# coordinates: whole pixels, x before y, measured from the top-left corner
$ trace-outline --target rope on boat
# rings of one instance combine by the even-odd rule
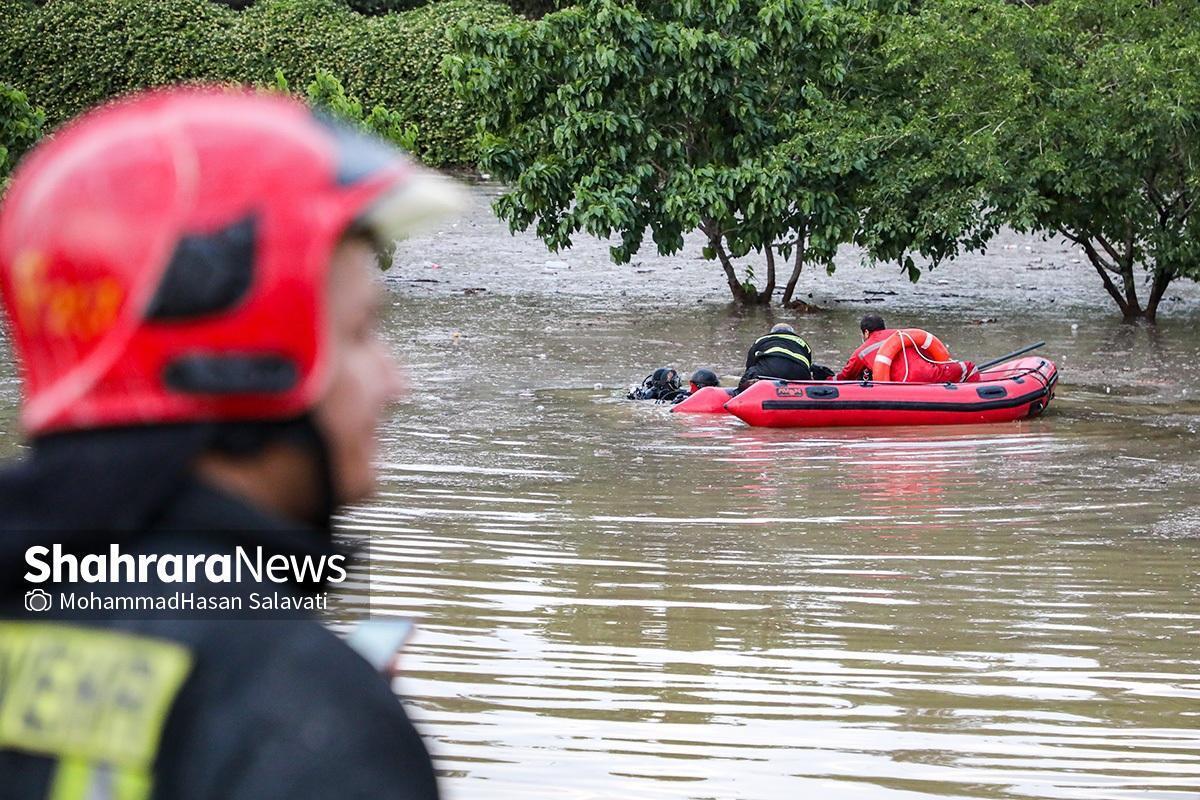
[[[955,363],[960,363],[957,359],[952,359],[945,361],[939,361],[929,358],[916,343],[914,338],[901,329],[898,333],[904,345],[901,352],[909,348],[910,343],[913,351],[930,364],[939,365]],[[904,359],[905,371],[904,377],[902,382],[907,382],[910,370],[907,357]],[[926,347],[931,342],[933,338],[931,333],[925,344]],[[965,380],[966,375],[962,376]]]

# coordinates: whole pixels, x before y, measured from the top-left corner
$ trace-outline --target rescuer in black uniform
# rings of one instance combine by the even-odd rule
[[[812,379],[812,355],[808,343],[797,334],[791,324],[781,323],[774,325],[768,335],[759,338],[751,346],[746,357],[745,371],[740,380],[738,390],[740,392],[759,379],[767,378],[808,381]]]
[[[325,120],[288,98],[218,90],[157,91],[89,113],[39,146],[18,169],[0,211],[0,288],[24,382],[21,422],[31,444],[27,457],[0,473],[0,795],[6,798],[245,798],[393,798],[433,800],[438,794],[431,758],[384,676],[315,619],[310,607],[336,572],[223,582],[202,570],[184,585],[156,571],[146,583],[31,583],[30,547],[43,547],[77,559],[111,557],[114,546],[130,556],[232,556],[235,548],[329,565],[340,556],[329,531],[334,507],[365,498],[374,487],[375,426],[402,386],[376,325],[375,245],[452,206],[455,193],[446,182],[419,170],[384,143]],[[145,610],[183,590],[242,607],[243,614]],[[290,609],[251,613],[247,600],[267,592]],[[61,592],[94,595],[90,610],[63,608]],[[149,604],[133,612],[110,607],[129,593]]]

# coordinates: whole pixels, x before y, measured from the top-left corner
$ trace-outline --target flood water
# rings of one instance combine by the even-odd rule
[[[1180,284],[1156,330],[1122,325],[1089,266],[1061,244],[1007,235],[985,256],[938,268],[913,288],[890,267],[861,269],[850,252],[836,275],[805,275],[800,295],[828,309],[825,313],[740,312],[726,304],[722,275],[697,252],[612,267],[601,244],[583,240],[571,252],[550,255],[529,237],[512,238],[484,209],[493,189],[478,188],[475,210],[456,225],[404,244],[388,277],[387,336],[411,372],[412,394],[386,425],[381,497],[346,514],[341,525],[374,543],[373,612],[419,618],[397,687],[436,757],[448,798],[1087,798],[1200,797],[1200,458],[1194,445],[1200,418],[1200,290]],[[838,367],[857,342],[856,320],[868,308],[886,315],[890,324],[935,330],[959,357],[985,360],[1039,339],[1062,372],[1057,399],[1043,418],[1011,425],[867,430],[768,430],[723,417],[686,417],[618,397],[657,365],[739,372],[746,347],[774,321],[792,321],[813,346],[816,361]],[[2,449],[16,450],[11,368],[3,384]]]

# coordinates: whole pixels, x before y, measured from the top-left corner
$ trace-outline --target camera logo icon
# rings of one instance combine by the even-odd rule
[[[52,609],[52,595],[39,588],[26,592],[24,599],[25,608],[27,611],[42,612]]]

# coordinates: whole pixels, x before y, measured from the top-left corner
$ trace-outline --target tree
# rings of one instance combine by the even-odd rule
[[[39,140],[42,134],[45,121],[45,113],[41,108],[31,105],[23,92],[6,83],[0,83],[0,188],[2,188],[18,159]]]
[[[319,108],[390,141],[398,147],[410,153],[415,150],[419,132],[415,125],[405,121],[404,116],[380,104],[376,104],[369,113],[365,112],[362,103],[347,94],[340,80],[328,70],[317,67],[314,80],[308,85],[302,98],[313,107]],[[287,94],[291,91],[288,81],[281,68],[276,68],[274,88]]]
[[[1059,0],[1035,7],[996,0],[927,0],[910,16],[894,17],[869,80],[887,112],[878,133],[887,169],[878,171],[865,206],[862,241],[877,258],[906,258],[917,252],[936,261],[953,256],[961,249],[982,249],[1000,226],[1065,238],[1081,246],[1126,321],[1154,321],[1168,285],[1177,278],[1200,278],[1200,220],[1194,212],[1200,193],[1200,21],[1190,3],[1179,0]]]
[[[616,0],[589,0],[586,5],[564,9],[535,22],[458,29],[459,56],[448,61],[451,75],[471,106],[480,109],[482,166],[511,187],[495,202],[495,211],[514,231],[532,228],[551,250],[567,248],[580,230],[597,237],[620,236],[610,255],[624,264],[639,250],[648,231],[660,254],[679,252],[686,232],[702,230],[708,244],[704,255],[719,262],[733,298],[742,302],[770,302],[776,288],[776,257],[794,260],[783,302],[789,302],[804,263],[831,265],[838,245],[853,239],[858,224],[853,197],[872,160],[860,136],[846,135],[841,123],[854,109],[843,89],[844,75],[868,35],[868,0],[651,0],[630,6]],[[734,260],[754,252],[762,258],[765,286],[738,275]]]
[[[310,105],[387,140],[409,153],[415,152],[419,131],[416,125],[406,122],[404,116],[380,104],[375,105],[369,113],[365,112],[362,103],[347,94],[340,80],[328,70],[317,67],[314,80],[308,84],[301,98]],[[380,243],[377,253],[377,264],[382,271],[389,269],[393,264],[397,242]],[[277,67],[274,73],[274,88],[280,92],[291,93],[290,85],[282,69]]]

